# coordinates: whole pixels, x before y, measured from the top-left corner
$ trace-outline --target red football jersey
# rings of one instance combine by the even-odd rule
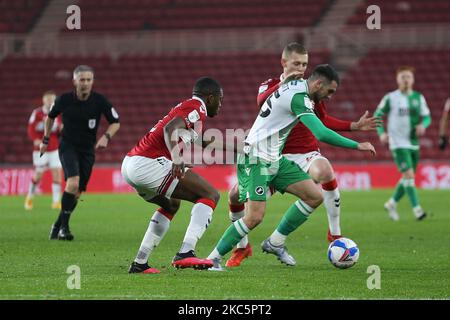
[[[42,140],[44,132],[45,122],[47,115],[44,111],[43,107],[40,107],[33,110],[28,123],[28,135],[32,141],[39,139]],[[53,151],[58,149],[58,137],[62,127],[61,117],[56,117],[51,132],[48,146],[46,151]],[[40,146],[34,146],[33,150],[38,151]]]
[[[170,112],[151,129],[136,145],[127,155],[132,156],[136,155],[155,159],[163,156],[171,160],[171,155],[165,143],[163,130],[166,124],[176,117],[180,117],[184,121],[189,132],[189,136],[184,136],[179,140],[187,141],[189,140],[194,141],[198,136],[198,132],[194,130],[194,124],[199,123],[196,127],[201,135],[201,124],[205,119],[207,115],[207,110],[205,105],[201,98],[193,97],[190,99],[182,102],[170,110]]]
[[[307,127],[301,123],[298,123],[291,131],[288,137],[282,153],[285,154],[303,154],[319,150],[319,142]],[[314,106],[314,110],[319,119],[323,122],[325,126],[333,130],[342,131],[350,131],[351,121],[343,121],[328,115],[326,111],[326,107],[324,102],[320,102]],[[260,85],[258,92],[257,102],[259,109],[266,100],[274,91],[278,89],[281,81],[280,78],[274,78],[267,80]]]

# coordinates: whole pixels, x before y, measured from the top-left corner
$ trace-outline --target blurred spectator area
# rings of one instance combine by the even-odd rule
[[[98,162],[120,162],[125,153],[160,119],[177,103],[191,96],[192,86],[198,77],[208,75],[217,79],[224,87],[224,100],[221,112],[216,118],[207,120],[206,128],[217,128],[223,131],[227,128],[250,128],[258,112],[255,103],[258,85],[267,78],[280,76],[281,68],[278,54],[242,54],[209,55],[195,54],[152,56],[123,56],[115,62],[108,57],[58,57],[32,58],[8,57],[0,63],[0,90],[2,97],[0,116],[2,123],[0,135],[4,147],[0,154],[0,162],[28,163],[30,159],[31,144],[26,135],[26,124],[31,111],[40,104],[40,94],[48,89],[54,89],[59,93],[72,90],[71,73],[75,66],[82,63],[92,65],[96,70],[95,89],[108,97],[120,113],[122,126],[118,135],[114,138],[109,152],[99,152]],[[328,105],[329,114],[356,121],[367,109],[372,113],[385,93],[396,89],[395,72],[398,65],[413,65],[416,69],[416,89],[424,94],[429,104],[433,118],[433,122],[423,141],[422,158],[445,159],[449,154],[437,151],[438,123],[444,103],[450,91],[450,50],[373,50],[363,57],[356,66],[345,75],[338,91]],[[350,158],[348,151],[323,144],[323,152],[333,160],[358,161],[370,158],[353,151]],[[379,145],[376,133],[345,133],[349,137],[371,141],[379,150],[378,160],[389,160],[390,155],[387,149]],[[326,51],[310,52],[310,66],[329,61],[330,53]],[[104,122],[100,132],[106,127]]]
[[[29,31],[38,18],[43,9],[50,0],[0,0],[0,33],[25,33]]]
[[[125,6],[123,0],[81,0],[78,5],[83,9],[83,27],[85,31],[114,31],[137,30],[170,29],[231,28],[292,26],[303,27],[315,24],[331,2],[331,0],[304,0],[300,1],[280,0],[197,0],[128,0]]]
[[[372,1],[366,0],[361,2],[357,9],[347,22],[348,24],[357,25],[366,24],[367,15],[366,11],[367,7],[374,4],[380,6],[382,20],[382,24],[400,24],[447,23],[450,21],[450,2],[447,0],[432,0],[428,1],[420,0],[384,0]]]

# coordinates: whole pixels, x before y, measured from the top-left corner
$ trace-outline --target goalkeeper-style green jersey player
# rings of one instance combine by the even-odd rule
[[[430,111],[423,95],[418,92],[413,90],[414,78],[414,68],[410,67],[400,67],[397,71],[397,79],[398,89],[385,95],[373,115],[381,117],[387,115],[388,124],[386,133],[383,126],[378,128],[378,132],[380,139],[383,144],[388,144],[393,156],[396,165],[402,176],[396,187],[393,196],[383,205],[389,214],[390,218],[395,221],[399,221],[399,216],[397,210],[397,204],[406,193],[412,206],[414,215],[419,221],[427,216],[420,204],[415,185],[415,173],[419,159],[419,137],[424,135],[426,129],[431,123]]]

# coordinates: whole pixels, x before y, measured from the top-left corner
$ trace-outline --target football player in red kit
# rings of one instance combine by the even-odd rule
[[[314,181],[321,184],[328,217],[329,227],[327,238],[329,242],[341,237],[340,218],[340,196],[335,176],[331,164],[320,152],[318,141],[305,125],[298,123],[291,131],[283,150],[283,155],[289,160],[293,161],[299,165],[303,171],[308,173]],[[279,88],[280,83],[288,77],[303,78],[305,72],[308,65],[308,53],[304,46],[298,43],[290,43],[283,50],[281,61],[283,72],[280,77],[267,80],[260,85],[257,98],[258,109],[272,93]],[[314,110],[316,114],[327,128],[337,131],[375,130],[380,121],[374,117],[368,118],[368,111],[356,122],[345,121],[332,117],[327,114],[325,103],[322,101],[314,104]],[[252,247],[248,242],[248,238],[246,235],[238,244],[231,257],[226,263],[227,267],[239,266],[243,259],[252,255]],[[238,188],[237,184],[229,191],[229,216],[234,223],[245,215],[245,204],[238,201]]]
[[[170,222],[180,206],[180,200],[185,200],[193,203],[190,222],[180,249],[173,259],[172,266],[179,268],[191,267],[199,269],[204,269],[213,266],[210,260],[197,258],[195,254],[195,248],[197,241],[201,238],[211,221],[213,212],[219,200],[219,193],[205,180],[200,176],[187,168],[180,153],[180,144],[188,145],[196,140],[201,134],[201,123],[208,117],[213,117],[218,114],[223,98],[223,91],[219,83],[212,78],[204,77],[197,80],[193,89],[193,97],[182,102],[175,107],[147,133],[125,157],[122,164],[122,175],[144,200],[160,206],[153,215],[134,261],[129,268],[129,273],[159,273],[159,269],[151,268],[148,264],[149,255],[159,243],[169,229]],[[212,141],[202,141],[202,147],[208,145]]]
[[[438,145],[441,150],[445,150],[446,147],[448,143],[448,136],[447,132],[448,126],[448,120],[450,112],[450,96],[446,101],[439,124],[439,138]]]
[[[25,201],[24,208],[27,210],[33,210],[33,199],[36,187],[41,181],[43,174],[46,169],[50,169],[52,176],[52,192],[53,198],[51,207],[54,209],[61,209],[60,199],[61,193],[61,170],[62,166],[58,154],[58,137],[62,128],[62,123],[60,118],[56,118],[51,131],[47,152],[40,158],[39,148],[44,130],[44,123],[49,111],[55,100],[56,96],[55,92],[49,90],[43,94],[42,99],[43,103],[42,107],[34,109],[29,119],[28,126],[28,136],[33,142],[33,160],[34,172]]]

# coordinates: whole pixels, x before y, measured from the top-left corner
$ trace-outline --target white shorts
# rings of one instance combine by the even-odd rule
[[[299,165],[302,170],[307,173],[308,173],[309,170],[311,165],[315,160],[319,159],[323,159],[328,160],[323,156],[322,156],[320,152],[316,151],[315,151],[304,154],[283,154],[283,156]]]
[[[62,166],[59,157],[58,150],[54,150],[54,151],[47,152],[42,155],[42,157],[40,157],[40,152],[38,151],[33,151],[33,164],[35,168],[36,171],[41,172],[45,171],[47,168],[52,169],[58,169],[62,168]]]
[[[172,161],[163,156],[155,159],[139,156],[126,156],[122,163],[121,171],[122,175],[128,184],[132,186],[138,193],[142,197],[146,200],[150,200],[158,195],[163,195],[170,198],[179,181],[179,180],[171,175],[172,165]]]

